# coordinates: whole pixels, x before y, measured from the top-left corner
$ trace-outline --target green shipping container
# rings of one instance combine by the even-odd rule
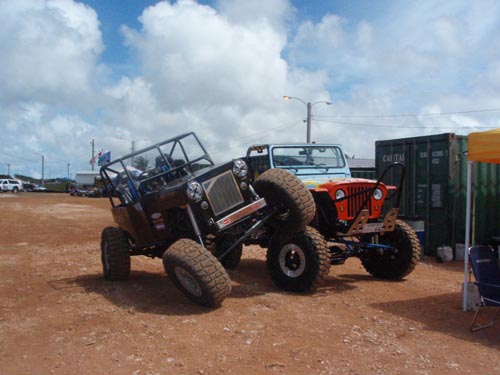
[[[350,168],[351,176],[356,178],[375,179],[376,179],[376,173],[375,168],[371,169],[364,168]]]
[[[435,255],[438,247],[444,245],[455,247],[455,243],[464,243],[466,182],[467,160],[466,156],[467,144],[467,136],[458,136],[452,133],[446,133],[437,135],[380,141],[376,141],[376,172],[378,177],[388,165],[394,162],[402,162],[405,166],[405,179],[400,206],[400,216],[411,221],[418,219],[424,220],[424,254]],[[490,244],[492,236],[498,236],[500,232],[500,214],[498,209],[500,201],[500,166],[492,164],[476,163],[473,178],[473,195],[476,214],[473,225],[475,243]],[[394,169],[383,178],[386,184],[397,185],[400,175],[400,169]]]

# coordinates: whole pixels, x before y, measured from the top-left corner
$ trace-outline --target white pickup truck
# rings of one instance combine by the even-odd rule
[[[1,191],[10,191],[14,193],[16,193],[23,190],[23,184],[21,181],[13,179],[1,179],[0,182],[0,187]]]

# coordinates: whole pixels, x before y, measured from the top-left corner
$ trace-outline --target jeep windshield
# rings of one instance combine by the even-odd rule
[[[115,160],[101,167],[101,174],[104,180],[119,193],[120,199],[126,203],[134,201],[145,195],[163,188],[177,185],[189,176],[195,174],[197,171],[214,165],[212,160],[194,133],[187,133],[148,147]]]
[[[286,168],[294,170],[305,169],[319,169],[327,172],[328,170],[333,169],[345,168],[346,164],[342,151],[339,147],[330,145],[327,146],[313,145],[302,146],[294,146],[272,147],[272,154],[275,166],[279,168]]]

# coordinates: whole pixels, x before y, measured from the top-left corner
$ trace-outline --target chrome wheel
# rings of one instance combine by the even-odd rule
[[[289,277],[293,278],[301,276],[304,271],[306,267],[306,259],[305,255],[303,251],[300,247],[295,244],[291,243],[284,246],[281,250],[279,256],[279,265],[283,273]]]

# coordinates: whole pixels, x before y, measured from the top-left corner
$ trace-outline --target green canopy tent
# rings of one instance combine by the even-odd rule
[[[472,185],[472,174],[474,167],[474,162],[483,162],[500,164],[500,129],[488,130],[490,131],[470,133],[468,137],[468,153],[467,182],[466,205],[466,222],[465,233],[464,276],[463,299],[463,310],[467,311],[467,287],[469,271],[468,249],[470,245],[471,221]]]

